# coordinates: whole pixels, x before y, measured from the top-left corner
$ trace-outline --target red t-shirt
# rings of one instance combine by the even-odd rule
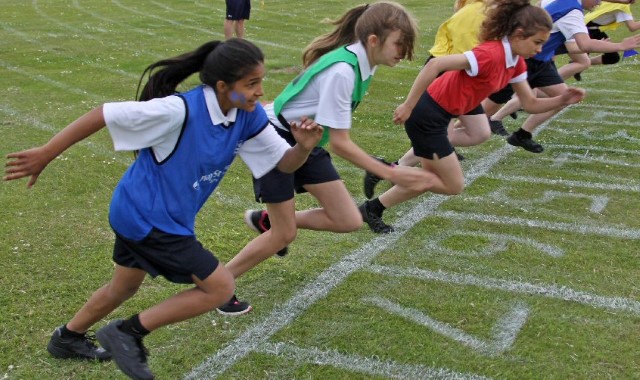
[[[527,76],[527,68],[524,59],[519,56],[512,56],[510,44],[504,38],[502,41],[487,41],[480,44],[470,51],[464,53],[471,65],[471,70],[450,71],[446,72],[431,83],[427,90],[430,95],[444,110],[454,115],[463,115],[474,109],[486,98],[493,93],[500,90],[510,83],[514,83],[526,80]]]

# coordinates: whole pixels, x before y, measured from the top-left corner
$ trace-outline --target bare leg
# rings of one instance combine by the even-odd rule
[[[225,39],[228,39],[233,37],[234,27],[234,21],[232,20],[225,19],[223,27],[224,31]]]
[[[280,203],[269,203],[267,206],[271,228],[267,231],[259,235],[250,242],[234,257],[227,263],[226,267],[236,279],[240,276],[263,261],[272,256],[276,252],[285,247],[295,239],[297,232],[297,228],[295,218],[295,203],[293,199]]]
[[[459,116],[460,124],[466,126],[462,128],[448,128],[448,139],[453,146],[462,146],[462,147],[478,145],[487,140],[491,137],[491,132],[486,114],[473,115],[463,115]]]
[[[139,269],[124,267],[116,264],[114,273],[110,282],[94,292],[90,298],[67,324],[67,328],[72,331],[79,333],[84,333],[97,322],[106,316],[128,299],[136,293],[146,274],[147,273]]]
[[[435,174],[432,186],[428,191],[440,194],[452,195],[460,193],[464,187],[464,178],[460,164],[455,154],[451,154],[446,157],[439,159],[430,160],[420,157],[421,165],[423,169]],[[388,208],[418,196],[423,192],[413,192],[405,188],[398,186],[393,186],[378,198],[383,205]]]
[[[241,20],[237,20],[235,24],[235,31],[236,37],[240,38],[244,38],[245,32],[244,21],[242,18]]]
[[[305,185],[305,189],[317,199],[322,207],[314,209],[296,212],[296,221],[298,228],[322,231],[328,231],[342,233],[351,232],[359,229],[362,225],[362,217],[357,207],[342,180],[328,182],[319,184]]]
[[[222,305],[226,302],[233,296],[235,288],[235,283],[232,275],[221,262],[214,272],[205,279],[201,280],[193,276],[196,287],[183,291],[144,311],[139,314],[140,322],[147,330],[152,331],[160,327],[185,320],[202,314]]]

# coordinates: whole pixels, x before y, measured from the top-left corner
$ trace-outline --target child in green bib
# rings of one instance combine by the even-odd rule
[[[323,144],[331,148],[332,152],[359,167],[409,189],[424,189],[430,179],[421,169],[404,167],[393,168],[376,160],[350,139],[352,112],[363,99],[378,64],[392,67],[405,58],[412,59],[417,29],[414,20],[401,5],[391,2],[379,2],[355,7],[333,22],[336,27],[332,32],[317,38],[303,52],[304,71],[293,80],[271,104],[265,107],[271,123],[282,137],[294,143],[288,125],[306,116],[313,119],[326,130],[324,141],[312,151],[305,164],[291,175],[274,169],[262,178],[254,180],[254,189],[257,201],[266,203],[266,210],[248,210],[245,214],[246,223],[260,234],[225,266],[236,278],[274,254],[285,255],[289,244],[295,239],[298,228],[345,233],[357,230],[362,226],[363,220],[358,208],[336,170]],[[294,194],[307,191],[317,199],[321,207],[302,211],[295,211]]]

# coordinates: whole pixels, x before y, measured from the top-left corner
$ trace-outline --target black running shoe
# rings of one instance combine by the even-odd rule
[[[261,234],[269,230],[271,228],[268,214],[266,210],[247,210],[244,216],[244,220],[248,227],[257,232]],[[275,253],[280,257],[285,257],[288,253],[288,247],[285,247]]]
[[[489,119],[490,128],[493,134],[496,134],[502,136],[508,136],[509,134],[507,130],[505,129],[501,120],[493,120]]]
[[[512,119],[516,120],[518,117],[518,113],[516,112],[518,111],[514,112],[509,115]]]
[[[115,320],[102,328],[96,332],[97,338],[101,345],[113,355],[113,359],[122,372],[134,379],[147,380],[154,379],[154,375],[150,370],[147,364],[147,358],[148,352],[142,343],[142,339],[126,333],[120,330],[123,320]]]
[[[227,303],[217,308],[218,313],[223,315],[232,316],[237,316],[249,313],[252,309],[251,305],[247,302],[239,301],[235,295]]]
[[[364,194],[367,199],[371,199],[373,197],[375,190],[375,186],[383,179],[370,172],[366,171],[365,173],[364,180],[363,184]],[[382,157],[371,156],[375,159],[386,165],[391,165],[390,163],[385,161]]]
[[[83,335],[76,337],[62,337],[61,332],[62,326],[56,329],[52,335],[47,347],[47,349],[52,356],[63,359],[70,358],[74,358],[90,360],[106,361],[111,359],[112,355],[107,351],[104,348],[98,347],[94,344],[95,338],[93,334],[86,333]]]
[[[506,139],[509,144],[515,146],[521,147],[526,150],[533,153],[540,153],[544,151],[543,146],[537,143],[531,138],[521,139],[515,132]]]
[[[458,161],[462,161],[466,159],[465,158],[464,155],[461,154],[454,149],[454,153],[455,153],[458,160]]]
[[[385,224],[381,217],[376,215],[368,210],[367,206],[368,202],[366,202],[359,206],[359,210],[362,216],[364,222],[366,222],[372,231],[379,234],[386,233],[390,233],[394,231],[393,227],[389,225]]]
[[[581,72],[574,74],[573,76],[576,81],[580,81],[582,80],[581,73]]]

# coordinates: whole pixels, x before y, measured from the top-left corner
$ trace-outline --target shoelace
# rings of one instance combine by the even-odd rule
[[[91,329],[84,334],[85,345],[90,348],[95,348],[97,347],[94,342],[97,340],[95,333]]]
[[[144,346],[142,339],[136,337],[135,340],[137,345],[140,350],[140,357],[142,360],[142,362],[146,363],[149,353],[148,349]]]

